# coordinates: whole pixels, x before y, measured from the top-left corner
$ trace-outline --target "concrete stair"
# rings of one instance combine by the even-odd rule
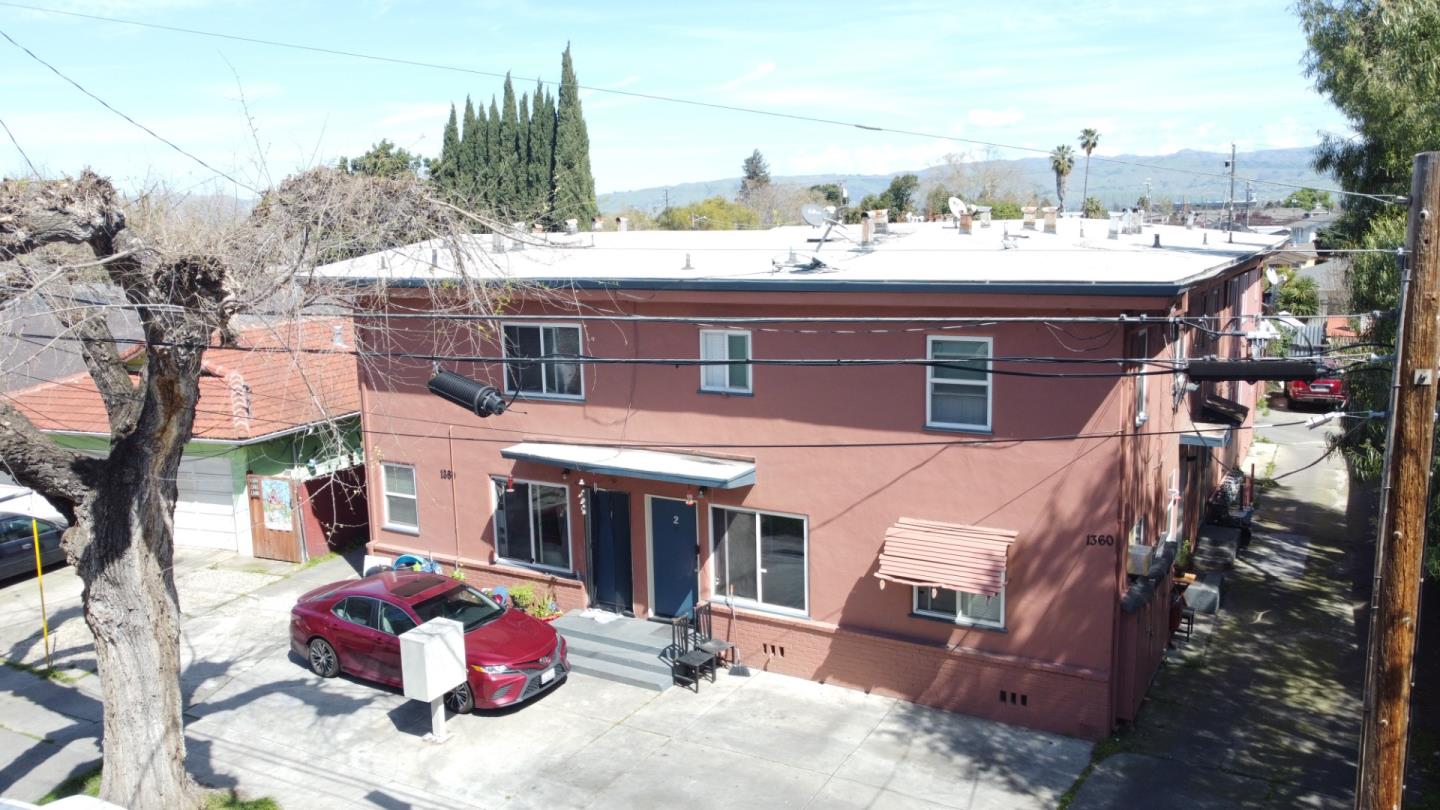
[[[552,625],[568,642],[568,656],[572,671],[607,680],[656,691],[663,691],[674,684],[670,663],[665,656],[671,640],[671,632],[668,626],[643,620],[620,618],[604,623],[573,613],[556,620]]]

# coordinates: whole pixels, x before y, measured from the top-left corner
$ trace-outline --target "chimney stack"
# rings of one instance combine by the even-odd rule
[[[1047,206],[1043,208],[1044,220],[1044,232],[1054,234],[1057,230],[1057,209],[1052,206]]]
[[[1036,218],[1037,206],[1022,206],[1023,221],[1022,228],[1028,230],[1036,230]]]
[[[627,232],[629,221],[627,217],[618,217],[617,220],[618,224],[616,229],[620,232]]]

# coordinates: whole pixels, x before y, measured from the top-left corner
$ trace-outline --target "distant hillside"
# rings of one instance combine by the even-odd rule
[[[1186,150],[1163,156],[1117,155],[1091,161],[1088,193],[1112,208],[1133,204],[1144,192],[1149,178],[1155,198],[1169,197],[1177,205],[1186,197],[1192,202],[1224,199],[1228,193],[1228,179],[1186,172],[1224,174],[1229,154]],[[597,199],[602,212],[612,214],[628,208],[656,211],[663,207],[667,190],[670,205],[683,205],[713,196],[735,197],[740,185],[740,177],[600,194]],[[1330,186],[1334,183],[1314,172],[1310,165],[1315,147],[1240,152],[1237,157],[1237,176],[1297,185]],[[802,175],[773,177],[775,183],[805,186],[844,180],[853,202],[884,189],[898,174],[913,173],[920,176],[922,194],[943,178],[947,169],[941,166],[883,175]],[[1020,194],[1031,193],[1054,200],[1054,177],[1047,157],[1035,157],[967,164],[974,173],[996,168],[1011,173]],[[1072,208],[1078,206],[1085,165],[1081,154],[1069,181],[1066,198]],[[1261,183],[1254,186],[1254,194],[1259,201],[1282,199],[1291,190]],[[1244,200],[1244,182],[1236,182],[1236,200]],[[1144,163],[1144,167],[1126,164]]]

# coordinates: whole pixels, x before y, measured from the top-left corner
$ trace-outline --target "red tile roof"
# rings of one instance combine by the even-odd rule
[[[912,586],[941,588],[993,596],[1003,591],[1009,549],[1017,532],[999,529],[901,518],[887,530],[876,577]]]
[[[236,348],[211,347],[205,351],[193,434],[194,438],[245,441],[360,411],[358,378],[352,326],[348,319],[331,318],[284,323],[245,330],[237,334]],[[87,372],[36,385],[4,396],[42,430],[110,435],[110,424],[97,388]],[[337,326],[343,347],[333,343]]]

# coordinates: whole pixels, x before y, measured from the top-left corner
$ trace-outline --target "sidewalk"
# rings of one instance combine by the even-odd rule
[[[1115,739],[1069,806],[1074,810],[1180,805],[1191,808],[1350,808],[1353,791],[1353,761],[1358,735],[1361,659],[1350,583],[1362,544],[1352,543],[1346,523],[1350,507],[1345,467],[1338,454],[1257,494],[1258,506],[1252,543],[1228,576],[1214,628],[1202,650],[1173,658],[1158,674],[1134,728]],[[1275,453],[1275,473],[1301,468],[1324,453],[1324,437],[1305,430],[1274,428],[1266,433],[1275,444],[1256,443],[1257,454]],[[1263,480],[1268,459],[1261,457],[1255,467]]]

